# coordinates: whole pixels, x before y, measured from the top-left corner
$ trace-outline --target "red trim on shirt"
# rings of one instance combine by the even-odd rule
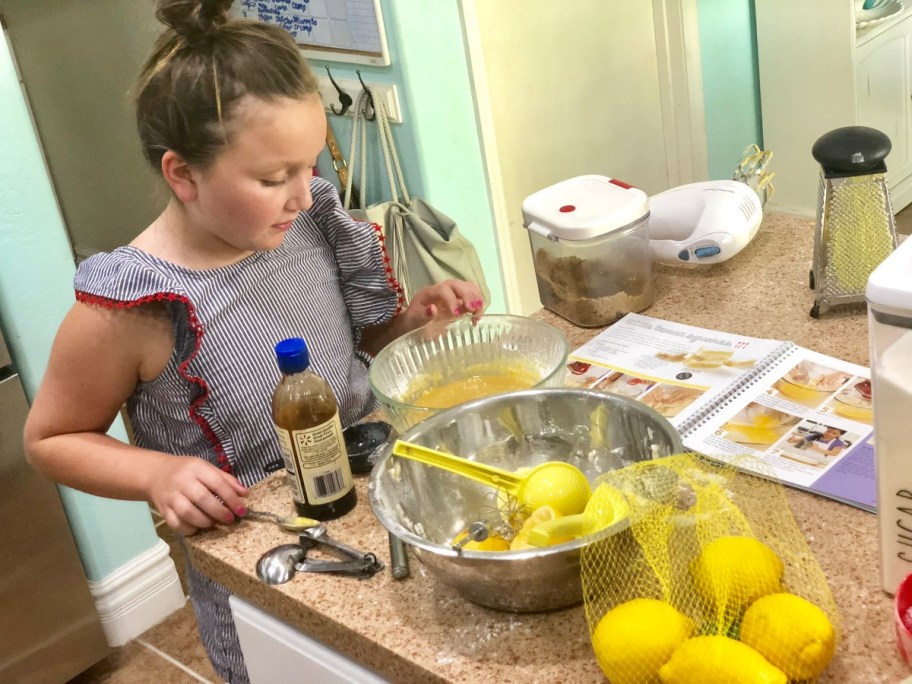
[[[202,392],[193,401],[189,408],[189,415],[198,425],[215,450],[220,467],[225,472],[232,473],[232,467],[221,443],[208,421],[198,412],[200,407],[209,397],[209,386],[202,377],[191,375],[188,370],[190,364],[199,351],[204,330],[196,315],[195,307],[186,296],[163,292],[128,301],[112,299],[76,290],[76,300],[82,303],[100,306],[111,309],[128,309],[152,302],[177,301],[187,306],[189,326],[195,335],[194,349],[190,356],[179,364],[179,372],[187,381],[198,386]]]
[[[376,223],[372,223],[382,255],[388,284],[393,291],[397,293],[397,307],[393,315],[394,317],[400,313],[405,305],[405,297],[403,289],[395,276],[392,266],[391,261],[386,248],[385,238],[382,227]]]

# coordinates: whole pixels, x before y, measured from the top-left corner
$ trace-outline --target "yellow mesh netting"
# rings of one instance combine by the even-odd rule
[[[669,683],[702,681],[759,682],[813,681],[825,668],[835,648],[839,631],[837,610],[824,575],[793,518],[781,484],[745,473],[734,467],[709,462],[691,453],[634,464],[601,476],[599,486],[609,485],[623,494],[629,509],[627,528],[582,550],[582,577],[586,614],[597,658],[612,684],[658,681]]]

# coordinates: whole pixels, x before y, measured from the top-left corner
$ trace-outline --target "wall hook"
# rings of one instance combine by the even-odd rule
[[[374,103],[373,96],[368,88],[364,82],[361,75],[360,70],[356,70],[357,77],[363,88],[368,94],[368,98],[371,111],[371,115],[368,117],[366,112],[364,112],[366,121],[374,121],[376,118],[376,108]]]
[[[339,86],[334,79],[331,73],[329,66],[325,66],[327,73],[332,84],[338,93],[341,108],[338,112],[334,105],[330,105],[330,110],[335,114],[340,116],[345,114],[349,107],[353,104],[353,100],[351,96],[343,90]]]

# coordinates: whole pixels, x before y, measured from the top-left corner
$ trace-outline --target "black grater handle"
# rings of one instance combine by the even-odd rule
[[[812,156],[821,165],[825,178],[835,178],[885,173],[886,169],[885,159],[892,147],[889,137],[878,129],[862,126],[850,126],[832,130],[817,139],[812,148]]]

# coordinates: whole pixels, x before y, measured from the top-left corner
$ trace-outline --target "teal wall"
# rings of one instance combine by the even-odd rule
[[[698,13],[707,143],[709,179],[730,178],[745,149],[752,144],[762,145],[762,135],[754,8],[754,0],[698,0]]]
[[[72,254],[6,42],[0,37],[0,204],[0,322],[28,396],[33,397],[43,375],[56,329],[73,301],[72,279],[75,268]],[[61,486],[60,491],[87,576],[91,581],[102,578],[157,542],[148,507],[143,503],[114,501],[91,496]],[[118,424],[111,433],[124,437],[123,425]],[[0,524],[16,524],[4,519]]]
[[[495,231],[474,106],[458,2],[434,0],[381,0],[392,63],[389,67],[359,67],[366,80],[397,84],[405,123],[393,127],[410,190],[454,218],[464,233],[478,246],[492,296],[489,311],[505,311]],[[27,391],[32,396],[44,370],[55,330],[72,302],[73,258],[5,44],[0,49],[0,267],[0,323],[6,333]],[[711,179],[729,177],[745,146],[761,142],[756,62],[752,25],[752,0],[698,0],[710,175]],[[100,579],[158,542],[145,504],[99,499],[61,487],[61,493],[89,579]],[[371,150],[370,201],[384,198],[378,152]],[[329,116],[344,153],[348,156],[351,118]],[[355,79],[355,65],[313,61],[313,68],[322,76],[327,63],[338,78]],[[337,181],[327,155],[318,163],[323,176]],[[112,433],[124,437],[119,422]]]
[[[325,76],[327,64],[336,78],[357,79],[355,68],[359,69],[364,80],[397,84],[404,123],[392,127],[410,194],[421,197],[455,220],[462,233],[477,245],[491,295],[488,311],[505,312],[505,304],[494,223],[475,112],[468,62],[464,46],[459,3],[436,0],[381,1],[381,6],[392,63],[387,67],[360,67],[338,62],[310,61],[318,76]],[[368,179],[368,204],[387,199],[389,194],[377,147],[369,145]],[[351,118],[328,115],[330,124],[349,163]],[[338,184],[330,158],[324,153],[318,164],[321,174]]]

